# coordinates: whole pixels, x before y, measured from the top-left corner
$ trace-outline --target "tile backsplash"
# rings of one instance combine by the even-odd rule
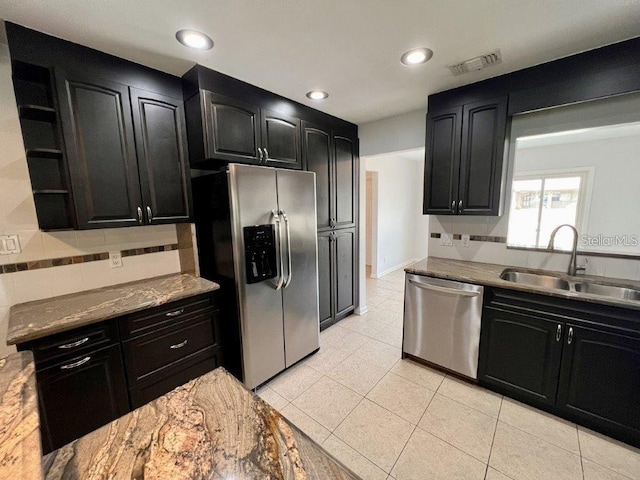
[[[569,254],[544,252],[531,250],[509,249],[506,244],[508,217],[504,214],[502,217],[444,216],[430,216],[429,256],[466,260],[564,272],[568,268]],[[586,264],[586,274],[625,279],[640,280],[640,260],[578,254],[578,265]],[[447,233],[454,235],[452,246],[443,246],[438,234]],[[469,247],[463,247],[460,235],[467,234],[471,236]]]

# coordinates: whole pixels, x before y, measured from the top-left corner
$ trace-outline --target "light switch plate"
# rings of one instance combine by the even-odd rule
[[[470,235],[466,234],[461,235],[461,239],[462,247],[468,248],[470,244]]]
[[[119,268],[123,266],[121,252],[110,252],[109,254],[110,266],[112,268]]]
[[[453,244],[453,235],[448,233],[443,233],[441,236],[441,245],[446,246],[452,246]]]
[[[21,248],[19,239],[18,235],[2,235],[0,238],[0,254],[8,255],[9,254],[17,254],[21,253]]]

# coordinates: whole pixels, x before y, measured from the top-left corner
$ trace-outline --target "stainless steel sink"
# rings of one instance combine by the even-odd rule
[[[640,301],[640,288],[634,288],[629,286],[601,283],[595,280],[584,279],[576,277],[562,278],[565,276],[557,276],[550,273],[542,272],[541,273],[521,271],[514,269],[505,269],[499,277],[504,280],[516,283],[547,288],[581,293],[611,298],[621,300]]]
[[[536,286],[553,289],[568,290],[572,289],[570,283],[566,280],[557,276],[512,270],[504,270],[500,276],[501,279],[512,282],[517,283]]]
[[[587,282],[574,284],[575,291],[585,293],[609,297],[619,299],[640,301],[640,290],[626,287]]]

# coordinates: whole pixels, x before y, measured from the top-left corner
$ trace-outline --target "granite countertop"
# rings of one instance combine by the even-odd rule
[[[0,478],[21,480],[42,479],[41,460],[42,456],[39,432],[39,422],[35,373],[32,352],[19,352],[10,355],[0,360]]]
[[[465,282],[486,286],[522,291],[532,293],[540,293],[552,296],[594,303],[625,307],[640,310],[640,301],[619,299],[573,291],[562,290],[507,281],[500,278],[501,273],[506,269],[514,269],[519,271],[541,273],[541,271],[532,269],[502,265],[459,260],[432,257],[428,257],[413,264],[405,269],[407,273]],[[551,272],[552,275],[578,282],[587,280],[609,284],[617,284],[634,288],[640,288],[640,282],[636,281],[594,276],[588,276],[570,277],[569,275],[557,272]]]
[[[219,368],[176,389],[132,412],[44,457],[43,466],[46,480],[69,479],[91,480],[104,478],[169,480],[192,479],[283,479],[358,479],[355,475],[336,461],[323,449],[284,418],[264,401],[249,391],[225,370]]]
[[[15,305],[11,307],[7,332],[7,345],[17,344],[87,325],[177,300],[213,291],[219,289],[219,285],[199,277],[186,274],[172,274],[143,280]]]

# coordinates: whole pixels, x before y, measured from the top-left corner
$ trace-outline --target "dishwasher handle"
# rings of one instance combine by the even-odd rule
[[[478,296],[482,292],[476,291],[469,291],[451,288],[444,287],[428,284],[421,283],[414,280],[408,279],[409,283],[421,289],[434,291],[440,293],[451,295],[469,297],[474,297]]]

